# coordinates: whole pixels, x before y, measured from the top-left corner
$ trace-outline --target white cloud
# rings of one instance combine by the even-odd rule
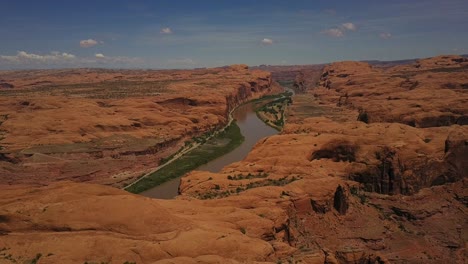
[[[273,40],[268,38],[263,38],[265,39],[261,40],[261,43],[265,45],[271,45],[273,44]]]
[[[72,54],[66,53],[62,53],[61,57],[62,56],[64,58],[72,59],[76,58],[76,56]]]
[[[81,40],[80,42],[80,46],[84,48],[87,48],[92,47],[98,44],[98,41],[97,41],[93,39],[88,39],[86,40]]]
[[[380,38],[385,39],[390,39],[392,36],[392,34],[387,32],[383,32],[385,33],[380,33],[379,36]]]
[[[76,56],[72,54],[63,52],[63,53],[58,52],[56,51],[49,54],[41,55],[30,53],[28,53],[24,51],[19,51],[18,50],[17,55],[11,56],[0,56],[0,59],[4,60],[11,63],[23,63],[27,62],[38,63],[52,63],[68,61],[72,60],[76,58]]]
[[[39,54],[29,53],[25,51],[18,51],[16,55],[0,55],[0,69],[29,69],[34,68],[38,69],[45,68],[79,67],[141,67],[145,64],[145,60],[135,57],[123,57],[125,56],[109,57],[105,56],[101,53],[97,53],[92,57],[78,57],[70,53],[54,51],[48,54],[43,55]]]
[[[357,28],[356,27],[353,23],[349,22],[345,23],[344,24],[343,22],[342,27],[344,30],[356,31]]]
[[[337,27],[329,29],[322,31],[322,33],[332,37],[337,37],[337,38],[346,36],[345,35],[345,32],[348,31],[356,31],[357,29],[356,25],[350,22],[346,22],[348,23],[344,23]]]
[[[172,34],[173,33],[171,29],[168,27],[164,28],[162,28],[160,32],[162,34]]]
[[[331,28],[333,29],[330,29],[323,31],[323,33],[329,36],[334,37],[343,37],[344,35],[343,31],[341,29],[335,28]]]

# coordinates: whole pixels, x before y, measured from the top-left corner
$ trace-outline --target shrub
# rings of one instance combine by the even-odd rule
[[[243,227],[241,227],[240,230],[242,234],[246,234],[246,229]]]

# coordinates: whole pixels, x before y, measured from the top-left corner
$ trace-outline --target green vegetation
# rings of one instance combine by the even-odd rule
[[[284,125],[284,120],[286,107],[292,103],[291,95],[292,97],[293,93],[291,92],[284,92],[273,97],[271,101],[257,108],[256,109],[257,116],[262,120],[268,125],[276,129],[280,130]]]
[[[290,92],[282,92],[284,93],[275,94],[271,94],[265,95],[259,98],[255,99],[252,100],[247,103],[253,102],[256,106],[259,103],[263,103],[268,100],[277,99],[281,97],[287,96],[287,95],[291,96],[293,94]]]
[[[40,253],[36,254],[35,258],[34,258],[28,263],[32,264],[36,264],[42,256],[42,255],[43,254]]]
[[[292,89],[294,89],[294,85],[295,81],[293,80],[286,80],[282,81],[278,81],[278,82],[282,87],[286,87]]]
[[[15,257],[11,254],[8,254],[7,251],[11,248],[7,248],[3,247],[5,248],[0,249],[0,258],[1,258],[8,261],[10,263],[14,263],[33,264],[37,264],[42,255],[41,253],[37,253],[35,257],[31,259],[23,260],[27,258],[23,257]],[[2,264],[3,262],[0,261]]]
[[[12,263],[17,263],[17,260],[14,258],[12,254],[7,253],[7,251],[11,248],[2,247],[4,248],[0,249],[0,258],[2,258],[2,259],[10,261]]]
[[[195,137],[194,136],[193,141],[197,143],[202,144],[206,143],[209,138],[214,135],[215,131],[209,131],[207,132],[206,132],[200,136],[199,137]]]
[[[241,174],[235,175],[234,176],[228,175],[227,178],[229,180],[242,180],[247,179],[260,178],[264,178],[268,177],[268,173],[261,173],[261,172],[255,175],[250,173],[249,173],[246,175]]]
[[[126,189],[128,191],[134,193],[139,193],[170,180],[181,176],[212,160],[233,150],[241,144],[245,140],[239,128],[235,122],[232,122],[225,130],[219,133],[211,139],[201,146],[193,150],[176,160]],[[206,136],[204,136],[204,137],[206,141]]]
[[[249,189],[267,186],[284,186],[292,182],[301,179],[294,176],[290,177],[286,176],[278,179],[268,179],[256,181],[252,181],[245,185],[241,184],[242,185],[236,187],[236,189],[232,189],[221,191],[220,192],[220,188],[214,187],[211,192],[208,192],[198,195],[198,198],[203,200],[227,197],[231,195],[240,193]],[[258,174],[257,177],[251,177],[254,178],[264,178],[268,176],[267,174]],[[250,178],[241,178],[244,179],[252,179]],[[232,177],[231,175],[231,179],[234,180]]]
[[[355,186],[352,186],[350,189],[351,194],[356,197],[359,198],[360,203],[362,204],[366,204],[368,201],[368,199],[365,193],[360,190],[360,189]]]
[[[191,147],[191,143],[190,145],[185,144],[185,146],[181,147],[179,150],[172,154],[164,158],[161,158],[160,163],[161,165],[166,163],[172,159],[181,152],[187,147],[189,148]]]
[[[242,234],[246,234],[246,229],[243,227],[241,227],[240,230]]]
[[[184,150],[193,146],[193,144],[201,144],[201,146],[193,150],[148,176],[142,179],[133,185],[129,186],[126,190],[133,193],[139,193],[161,184],[172,179],[177,178],[206,163],[233,150],[243,142],[244,138],[240,131],[239,127],[234,122],[222,132],[215,135],[215,131],[209,131],[197,137],[195,137],[190,141],[186,141],[184,146],[171,155],[162,159],[160,164],[164,164],[170,161],[177,155]],[[285,92],[280,94],[268,95],[252,101],[255,107],[263,107],[267,101],[272,101],[269,103],[280,104],[291,101],[290,97],[293,92]],[[257,175],[247,175],[246,178],[264,178],[268,176],[267,174],[261,174]],[[276,121],[276,125],[281,125],[285,124],[282,111],[280,121]],[[243,176],[233,176],[238,178],[230,177],[235,180],[242,179]]]
[[[109,264],[109,262],[91,262],[85,261],[84,264]],[[136,264],[136,262],[132,262],[126,261],[122,264]]]

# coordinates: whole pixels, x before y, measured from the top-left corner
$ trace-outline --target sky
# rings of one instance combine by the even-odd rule
[[[277,65],[315,64],[346,60],[393,60],[428,57],[444,54],[468,54],[468,0],[407,0],[403,1],[363,0],[322,1],[304,0],[235,0],[152,0],[129,1],[117,0],[82,1],[62,0],[23,1],[19,0],[0,0],[0,69],[67,68],[85,67],[100,68],[190,68],[223,66],[232,64]]]

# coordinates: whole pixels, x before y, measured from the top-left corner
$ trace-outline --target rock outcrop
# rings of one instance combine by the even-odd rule
[[[231,164],[218,173],[192,171],[181,180],[180,194],[175,200],[153,200],[99,185],[65,182],[42,186],[17,185],[0,187],[0,257],[22,261],[38,258],[45,263],[107,262],[166,263],[435,263],[465,263],[467,256],[468,225],[466,220],[468,199],[467,177],[468,133],[466,125],[442,121],[441,116],[457,119],[467,115],[466,93],[460,88],[466,77],[466,62],[458,57],[444,57],[419,61],[417,65],[375,68],[365,63],[351,62],[335,63],[324,68],[320,87],[312,86],[294,97],[288,112],[287,123],[280,134],[260,140],[244,160]],[[243,91],[230,100],[241,100],[253,90],[235,87]],[[186,107],[202,102],[178,99],[167,104],[181,103]],[[245,87],[262,87],[269,80],[257,80],[257,84]],[[443,88],[447,80],[457,84],[454,89]],[[400,74],[411,74],[407,82]]]
[[[143,71],[90,70],[86,69],[4,72],[1,77],[15,88],[1,91],[0,110],[5,117],[0,126],[0,158],[0,173],[6,183],[43,183],[66,179],[121,186],[157,166],[159,160],[175,152],[191,139],[224,126],[227,122],[229,113],[234,107],[250,99],[259,97],[278,88],[272,84],[271,73],[257,70],[250,70],[244,65],[236,65],[231,67],[199,70]]]
[[[0,209],[0,261],[25,262],[33,260],[39,256],[37,263],[156,263],[198,263],[236,263],[274,260],[275,252],[271,244],[259,238],[254,238],[253,230],[261,232],[273,232],[266,229],[273,224],[270,220],[261,217],[253,211],[226,205],[217,205],[213,202],[193,201],[159,201],[130,194],[124,191],[97,185],[63,182],[44,187],[34,187],[25,189],[24,186],[1,186]],[[278,242],[278,246],[286,250],[289,245]],[[257,226],[251,226],[255,222]]]
[[[243,161],[228,166],[220,173],[193,172],[183,178],[180,189],[184,196],[222,201],[249,201],[248,206],[261,203],[281,208],[288,216],[286,237],[289,244],[298,249],[289,260],[306,260],[312,263],[463,263],[465,258],[466,222],[466,184],[467,174],[466,163],[468,131],[466,126],[453,123],[427,123],[423,126],[407,124],[403,121],[408,116],[395,117],[397,111],[403,111],[412,104],[421,103],[438,111],[446,99],[461,117],[468,113],[463,92],[458,90],[439,99],[438,95],[444,93],[439,86],[428,86],[423,82],[403,87],[394,72],[400,67],[384,69],[374,68],[365,63],[345,62],[326,66],[322,75],[321,87],[310,87],[305,94],[295,96],[289,112],[288,123],[280,135],[270,137],[260,142]],[[467,74],[463,67],[454,65],[457,71],[450,72],[437,68],[441,75],[433,78],[435,83],[441,82],[438,78],[460,81]],[[376,111],[393,101],[386,98],[395,96],[397,90],[401,106],[393,111]],[[444,226],[441,234],[437,225]],[[376,83],[382,84],[377,89]]]
[[[416,127],[425,127],[448,126],[455,124],[462,125],[467,125],[467,115],[465,106],[468,102],[468,97],[465,86],[468,82],[466,72],[468,68],[468,62],[466,58],[455,56],[442,56],[433,58],[420,60],[411,65],[396,66],[389,69],[375,68],[366,63],[360,62],[345,62],[335,63],[326,67],[321,77],[321,87],[326,88],[320,95],[321,100],[335,103],[340,106],[344,106],[359,110],[358,120],[365,122],[397,122]]]

